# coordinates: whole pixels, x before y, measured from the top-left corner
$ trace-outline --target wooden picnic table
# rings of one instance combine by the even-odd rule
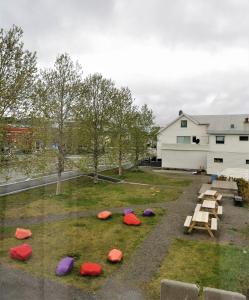
[[[209,212],[203,211],[195,211],[194,216],[193,214],[192,220],[190,226],[188,230],[189,234],[194,229],[207,230],[210,236],[213,237],[214,237],[212,230],[217,230],[217,219],[213,218],[212,218],[211,223],[210,225],[209,218]]]
[[[202,204],[201,205],[201,209],[207,211],[212,215],[216,217],[218,219],[219,219],[218,216],[218,206],[216,201],[210,200],[204,200]]]
[[[216,190],[207,190],[199,196],[198,197],[199,200],[203,200],[205,199],[210,200],[221,201],[222,197],[221,193],[220,195]]]

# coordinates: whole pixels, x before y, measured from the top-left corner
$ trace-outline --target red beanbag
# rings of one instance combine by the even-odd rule
[[[132,213],[128,214],[123,217],[123,222],[128,225],[140,225],[141,223],[141,221]]]
[[[113,214],[109,211],[103,211],[99,213],[98,213],[97,217],[100,219],[107,219],[108,218]]]
[[[11,257],[11,258],[23,261],[27,260],[32,254],[32,249],[30,245],[26,244],[23,244],[16,247],[10,248],[9,252]]]
[[[112,262],[119,262],[121,261],[123,256],[122,251],[121,251],[117,249],[112,249],[108,254],[108,260]]]
[[[102,270],[102,266],[99,264],[89,262],[85,262],[87,263],[82,264],[80,268],[80,274],[84,276],[99,276],[101,274]]]
[[[32,236],[32,234],[31,230],[27,229],[19,228],[17,228],[15,233],[15,237],[18,239],[24,239],[28,238]]]

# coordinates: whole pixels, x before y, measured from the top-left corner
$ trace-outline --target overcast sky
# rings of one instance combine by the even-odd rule
[[[78,60],[82,67],[85,76],[91,73],[100,72],[106,77],[114,80],[117,86],[127,86],[131,89],[137,104],[147,103],[153,110],[156,117],[157,124],[163,126],[171,119],[177,116],[180,109],[190,114],[198,114],[249,113],[249,0],[244,0],[67,0],[0,0],[0,27],[8,29],[13,23],[23,28],[25,48],[37,51],[39,67],[48,67],[52,66],[57,55],[65,52],[69,53],[73,60]]]

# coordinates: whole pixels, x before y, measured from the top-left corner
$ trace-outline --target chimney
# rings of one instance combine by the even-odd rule
[[[181,110],[179,110],[179,115],[180,117],[183,113],[183,111]]]

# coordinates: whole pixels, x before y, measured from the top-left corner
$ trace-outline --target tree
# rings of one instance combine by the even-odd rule
[[[130,124],[130,129],[129,127],[131,143],[130,151],[132,159],[134,161],[134,165],[137,169],[138,166],[139,160],[145,156],[147,154],[148,150],[148,144],[150,140],[152,130],[153,126],[153,115],[152,110],[150,110],[146,104],[141,107],[141,109],[137,108],[135,108],[132,114],[132,120]]]
[[[74,65],[68,54],[61,54],[56,60],[53,69],[43,70],[37,83],[34,101],[34,113],[33,118],[36,124],[34,127],[40,136],[45,149],[49,149],[55,154],[57,163],[57,174],[58,176],[56,192],[57,195],[61,193],[61,176],[65,166],[65,157],[67,153],[66,141],[70,132],[68,124],[73,121],[74,108],[77,100],[80,94],[81,72],[81,68],[78,64]],[[50,149],[53,144],[53,150]]]
[[[120,90],[116,90],[115,96],[113,97],[112,106],[112,112],[110,120],[110,134],[111,140],[110,147],[111,145],[110,151],[114,154],[115,159],[118,163],[119,175],[122,175],[122,163],[129,150],[129,126],[131,121],[132,111],[132,105],[133,101],[132,97],[131,92],[126,86],[126,88],[122,87]]]
[[[77,108],[78,120],[81,131],[81,140],[87,153],[89,153],[93,163],[94,171],[94,182],[98,183],[98,171],[100,159],[105,153],[108,140],[108,130],[110,122],[111,108],[112,99],[114,96],[114,84],[111,80],[103,78],[101,74],[97,74],[90,75],[84,80],[83,87],[83,92]]]
[[[23,42],[21,41],[23,33],[22,29],[14,25],[13,27],[6,32],[2,29],[0,29],[0,120],[2,121],[3,117],[12,115],[18,111],[20,112],[20,109],[28,98],[30,97],[32,91],[33,85],[37,70],[36,65],[36,52],[33,53],[27,50],[23,50]]]

